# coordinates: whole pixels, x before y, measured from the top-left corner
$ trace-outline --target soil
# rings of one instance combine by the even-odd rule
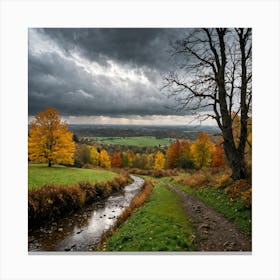
[[[209,206],[193,196],[175,188],[172,184],[167,184],[167,187],[174,192],[179,195],[182,200],[182,205],[196,230],[198,236],[196,236],[194,240],[196,249],[199,251],[210,251],[214,252],[229,251],[252,251],[251,237],[239,231],[233,223],[228,220],[221,214],[217,212]]]

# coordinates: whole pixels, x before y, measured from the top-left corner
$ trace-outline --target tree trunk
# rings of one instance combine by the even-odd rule
[[[232,176],[231,174],[232,179],[237,180],[241,179],[245,179],[247,174],[246,169],[246,167],[244,157],[244,151],[243,153],[238,152],[238,151],[235,147],[234,143],[230,143],[230,142],[225,140],[224,143],[224,148],[226,156],[229,166],[230,167],[232,171]]]
[[[52,164],[50,158],[48,161],[48,167],[51,167]]]
[[[241,179],[245,179],[246,177],[246,170],[245,163],[243,155],[239,155],[238,153],[234,153],[232,156],[232,160],[230,164],[231,170],[232,168],[232,175],[231,177],[235,180]]]

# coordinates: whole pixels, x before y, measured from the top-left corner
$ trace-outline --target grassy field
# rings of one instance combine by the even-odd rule
[[[193,230],[181,206],[180,201],[178,196],[160,184],[156,184],[152,193],[148,200],[143,207],[138,210],[115,232],[107,240],[105,248],[106,251],[189,251],[193,250],[192,239]]]
[[[118,145],[122,145],[143,146],[155,146],[164,145],[168,146],[172,142],[173,138],[166,138],[158,139],[152,136],[140,136],[138,137],[86,137],[84,138],[88,138],[93,141],[98,141],[102,142],[106,144]]]
[[[74,184],[83,181],[88,181],[93,183],[101,181],[110,180],[117,176],[117,174],[109,171],[103,170],[94,170],[77,168],[63,167],[65,166],[55,165],[50,168],[45,164],[28,164],[28,188],[30,189],[38,187],[41,187],[46,184],[66,185],[70,184]]]
[[[179,189],[187,193],[191,194],[195,196],[206,204],[210,206],[218,212],[222,214],[228,219],[234,222],[239,229],[247,233],[251,233],[252,228],[252,220],[251,216],[252,214],[250,209],[246,208],[240,199],[234,199],[236,200],[231,199],[226,195],[222,189],[213,187],[193,188],[188,187],[174,182],[175,181],[170,181],[170,178],[163,178],[164,181],[170,182]]]

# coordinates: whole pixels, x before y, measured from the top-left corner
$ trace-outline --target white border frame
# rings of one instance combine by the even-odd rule
[[[0,251],[0,279],[9,279],[158,279],[280,279],[279,232],[279,110],[279,34],[279,4],[278,0],[258,1],[253,0],[243,1],[130,1],[66,1],[7,1],[1,1],[1,59],[1,97],[0,101],[1,111],[1,171],[0,216],[1,220]],[[127,27],[162,27],[241,26],[253,28],[253,140],[253,255],[247,255],[120,255],[74,255],[70,256],[60,255],[28,255],[27,248],[27,93],[27,35],[28,27]]]

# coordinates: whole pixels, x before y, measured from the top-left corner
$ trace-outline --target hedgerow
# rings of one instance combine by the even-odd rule
[[[158,178],[164,177],[168,177],[175,176],[179,174],[179,170],[175,169],[159,170],[151,169],[153,170],[146,170],[135,168],[129,169],[130,173],[135,174],[147,176],[152,176]]]
[[[64,216],[90,203],[107,198],[113,193],[121,190],[131,180],[128,174],[122,174],[112,180],[99,183],[81,182],[77,184],[68,186],[52,185],[46,185],[40,188],[36,188],[29,191],[28,196],[28,217],[29,227],[35,227],[47,222],[51,221],[59,217]]]

